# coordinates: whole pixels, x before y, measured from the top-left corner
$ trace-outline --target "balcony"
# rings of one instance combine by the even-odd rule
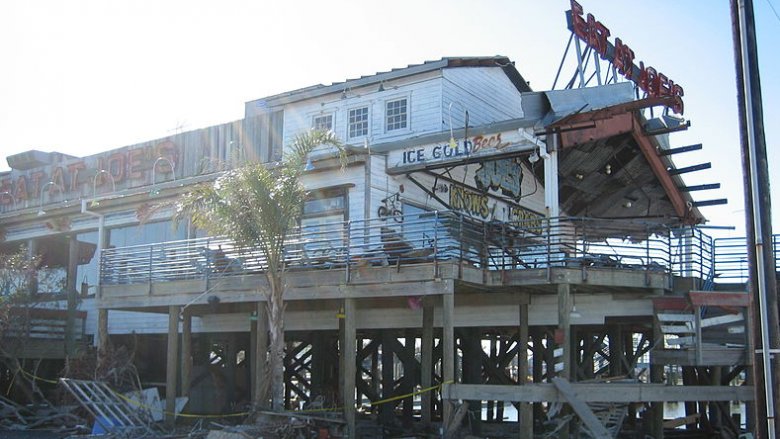
[[[307,289],[310,294],[290,297],[337,297],[344,285],[365,284],[389,284],[395,282],[428,282],[441,279],[497,289],[521,285],[550,285],[561,282],[622,288],[672,289],[674,280],[683,277],[695,280],[693,289],[711,289],[713,281],[721,275],[717,271],[715,240],[698,229],[675,229],[662,224],[583,218],[555,218],[516,223],[478,221],[453,212],[431,212],[401,217],[321,224],[295,229],[284,245],[284,264],[290,288]],[[104,250],[101,261],[101,282],[104,300],[122,296],[162,296],[186,292],[193,294],[213,289],[240,291],[263,289],[267,260],[257,249],[239,246],[225,238],[211,237],[108,249]],[[134,301],[143,307],[163,301]],[[249,300],[248,295],[236,295],[235,301]]]

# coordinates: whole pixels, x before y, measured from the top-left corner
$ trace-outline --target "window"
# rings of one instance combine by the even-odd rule
[[[344,254],[344,222],[346,211],[346,191],[342,189],[315,191],[304,201],[301,223],[301,240],[303,247],[304,256],[309,258],[318,257],[338,257]]]
[[[184,224],[179,224],[178,229],[173,229],[171,220],[136,225],[122,226],[110,229],[109,234],[109,240],[111,247],[122,247],[136,245],[156,243],[178,240],[182,240],[187,238],[186,228]]]
[[[405,98],[386,102],[385,120],[386,132],[407,128],[408,113],[407,108],[407,99]]]
[[[368,135],[368,124],[369,122],[368,107],[362,107],[349,110],[348,131],[348,138],[354,138]]]
[[[333,130],[333,114],[329,114],[325,115],[318,115],[313,118],[312,128],[316,130],[329,131]]]

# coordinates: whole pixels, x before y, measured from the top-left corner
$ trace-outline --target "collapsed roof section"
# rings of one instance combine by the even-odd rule
[[[598,218],[632,218],[667,222],[674,217],[684,224],[701,224],[706,220],[697,208],[697,204],[688,193],[680,175],[690,169],[677,169],[672,161],[666,135],[671,132],[686,129],[689,124],[682,119],[665,115],[658,118],[647,119],[641,110],[658,106],[671,107],[675,98],[650,98],[634,100],[632,83],[621,83],[605,86],[524,94],[523,105],[527,115],[539,118],[535,128],[539,135],[558,135],[559,200],[561,210],[568,215]],[[537,169],[538,178],[542,178],[543,170]],[[699,169],[709,167],[703,164]]]

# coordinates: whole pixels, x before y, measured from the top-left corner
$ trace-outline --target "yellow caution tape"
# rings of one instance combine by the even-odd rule
[[[395,401],[412,397],[436,390],[440,388],[445,384],[454,383],[450,380],[436,385],[421,389],[417,391],[376,401],[370,403],[371,406],[376,406]],[[203,414],[175,413],[164,410],[161,411],[165,415],[187,418],[214,419],[233,417],[242,417],[250,415],[252,412],[243,412],[217,415]],[[152,411],[158,410],[157,408],[146,405],[112,389],[109,386],[109,390],[119,398],[135,406]],[[51,380],[40,377],[28,372],[21,368],[17,369],[24,375],[32,379],[52,384],[59,384],[59,381]],[[335,407],[331,408],[324,408],[293,411],[295,413],[312,413],[319,412],[340,411],[344,407]]]

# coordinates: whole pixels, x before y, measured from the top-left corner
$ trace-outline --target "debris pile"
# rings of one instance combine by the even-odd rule
[[[29,406],[19,404],[0,395],[0,430],[20,430],[47,429],[73,433],[80,431],[84,428],[85,420],[74,413],[76,406],[59,406],[55,407],[48,404]]]

